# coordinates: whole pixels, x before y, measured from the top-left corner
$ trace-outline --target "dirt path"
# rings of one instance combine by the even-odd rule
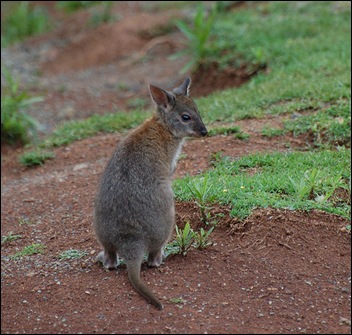
[[[283,333],[350,333],[351,295],[351,252],[350,235],[344,229],[348,220],[319,211],[308,213],[269,209],[256,210],[244,223],[231,218],[227,207],[214,207],[213,212],[220,220],[212,235],[213,245],[202,251],[192,249],[186,256],[172,256],[158,269],[142,268],[142,276],[164,303],[165,309],[161,312],[154,309],[131,288],[124,268],[109,273],[93,262],[100,248],[92,230],[92,207],[99,177],[121,134],[97,135],[54,150],[57,156],[40,167],[24,168],[17,161],[23,149],[3,152],[1,166],[1,236],[20,235],[20,239],[2,244],[1,263],[1,304],[2,310],[1,333]],[[117,23],[104,25],[96,29],[85,27],[87,12],[66,17],[54,11],[61,25],[46,36],[32,39],[1,54],[19,75],[23,84],[30,85],[32,92],[45,93],[45,102],[32,112],[44,124],[43,133],[47,133],[61,121],[110,111],[114,105],[125,108],[132,97],[147,97],[147,82],[156,82],[170,88],[184,77],[178,72],[185,60],[169,61],[166,56],[183,46],[179,34],[173,30],[165,36],[170,43],[161,43],[149,50],[152,56],[132,63],[120,50],[111,48],[110,31],[115,37],[132,38],[130,54],[139,57],[141,50],[147,50],[152,37],[146,33],[166,24],[171,17],[185,14],[177,11],[147,13],[139,1],[115,7],[121,18]],[[288,151],[305,147],[305,140],[287,136],[270,139],[262,137],[260,131],[265,124],[278,124],[283,119],[244,120],[240,122],[241,129],[250,135],[248,142],[229,136],[219,136],[186,142],[175,177],[199,173],[209,168],[212,155],[218,153],[236,158],[253,152]],[[194,228],[201,226],[199,210],[194,203],[177,203],[177,224],[182,225],[189,220]],[[46,246],[43,253],[16,259],[10,258],[25,247],[36,243]],[[60,259],[59,254],[70,249],[86,251],[86,255],[79,259]],[[143,33],[128,26],[137,19],[143,22]],[[74,53],[85,49],[90,56],[78,62]],[[104,50],[110,50],[103,62],[96,63],[93,52],[97,52],[100,60]],[[118,84],[124,84],[126,89],[116,90]],[[106,44],[102,43],[101,35],[107,36]],[[40,69],[41,77],[34,75]]]

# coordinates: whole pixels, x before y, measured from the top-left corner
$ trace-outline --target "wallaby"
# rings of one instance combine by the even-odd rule
[[[174,228],[174,221],[175,213],[172,186],[172,177],[184,138],[188,136],[201,137],[207,135],[207,131],[198,112],[196,105],[189,96],[191,78],[186,78],[182,84],[171,92],[149,85],[150,94],[157,107],[156,111],[152,117],[127,135],[125,139],[120,142],[107,165],[101,179],[95,202],[94,227],[97,237],[103,248],[96,259],[109,269],[116,269],[118,256],[125,260],[129,279],[134,289],[161,311],[163,304],[140,279],[141,264],[145,253],[148,253],[148,266],[153,267],[159,266],[163,259],[163,248],[168,241]]]

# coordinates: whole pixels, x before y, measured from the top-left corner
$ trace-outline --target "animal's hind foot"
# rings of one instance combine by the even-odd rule
[[[154,253],[149,253],[148,258],[148,267],[157,267],[161,265],[163,260],[165,257],[165,256],[162,250],[159,251]]]
[[[103,251],[100,251],[95,260],[96,263],[101,263],[104,267],[105,268],[109,270],[114,270],[117,268],[118,264],[116,252],[115,255],[109,254]]]

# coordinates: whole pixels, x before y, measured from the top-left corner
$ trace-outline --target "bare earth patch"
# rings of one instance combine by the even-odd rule
[[[301,332],[318,333],[348,333],[350,309],[350,265],[351,259],[350,236],[343,228],[348,222],[344,219],[321,212],[307,213],[268,209],[258,210],[244,222],[238,222],[228,215],[229,211],[225,206],[214,210],[225,215],[212,235],[213,246],[202,251],[192,250],[185,256],[172,256],[158,269],[143,268],[142,276],[164,302],[165,310],[158,312],[134,291],[128,281],[126,270],[106,272],[93,261],[100,248],[92,230],[92,207],[98,179],[120,135],[100,135],[56,150],[57,157],[41,167],[26,169],[17,164],[15,154],[2,165],[2,237],[12,232],[22,238],[2,245],[2,333],[58,333],[109,333],[113,332],[124,333],[273,333]],[[178,177],[188,173],[197,173],[209,167],[212,152],[221,151],[233,157],[259,149],[258,142],[246,142],[223,136],[186,142],[182,159],[177,170]],[[181,226],[189,220],[194,228],[201,226],[199,208],[193,203],[177,203],[177,224]],[[8,258],[32,243],[40,243],[46,246],[44,254],[29,256],[16,260]],[[59,260],[58,255],[69,249],[85,250],[88,255],[78,260]]]
[[[285,333],[351,333],[351,235],[345,230],[348,220],[321,211],[303,212],[267,208],[257,210],[243,222],[231,217],[227,206],[215,206],[213,214],[222,214],[212,236],[213,245],[202,251],[191,249],[186,256],[170,256],[159,269],[142,268],[142,278],[155,292],[166,307],[161,312],[152,307],[131,288],[125,267],[109,273],[93,261],[100,249],[92,229],[93,203],[99,177],[122,134],[102,134],[54,150],[56,157],[39,167],[25,168],[18,163],[18,158],[25,149],[2,147],[1,176],[1,236],[20,235],[19,239],[2,244],[1,263],[1,333],[10,333]],[[144,22],[146,32],[158,24],[165,24],[169,18],[161,12],[143,13],[141,2],[121,3],[115,10],[123,17],[119,22],[95,29],[86,27],[87,15],[83,13],[68,17],[54,13],[66,24],[43,37],[32,39],[7,51],[6,58],[33,92],[45,93],[45,102],[32,113],[46,125],[45,134],[63,120],[81,118],[111,110],[113,105],[125,107],[131,97],[148,97],[147,86],[148,81],[169,88],[183,80],[179,72],[186,60],[170,61],[166,57],[182,46],[177,31],[165,36],[171,43],[152,44],[135,30],[137,23],[128,32],[136,38],[136,45],[126,55],[112,56],[111,42],[96,48],[98,58],[92,58],[82,69],[77,57],[64,59],[64,51],[85,50],[84,41],[102,43],[101,35],[110,28],[116,35],[135,20]],[[179,178],[187,174],[195,175],[211,167],[211,160],[215,153],[236,158],[252,153],[305,149],[305,141],[288,135],[266,139],[260,133],[264,125],[277,127],[284,119],[276,117],[259,120],[244,120],[236,124],[251,137],[246,141],[222,135],[186,142],[175,176]],[[192,202],[178,202],[176,206],[176,223],[182,227],[189,220],[194,229],[203,227],[198,207]],[[44,253],[12,259],[14,255],[33,243],[45,245]],[[86,255],[78,259],[60,259],[59,254],[70,249],[85,251]],[[126,84],[127,89],[116,92],[118,83]],[[34,79],[32,71],[42,70],[42,75]],[[137,55],[132,63],[127,55]],[[154,57],[140,58],[143,53]],[[217,73],[208,74],[216,79]]]

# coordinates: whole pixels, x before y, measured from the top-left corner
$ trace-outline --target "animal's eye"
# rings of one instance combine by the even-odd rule
[[[182,119],[185,121],[189,121],[191,118],[189,115],[185,114],[183,116],[182,114]]]

